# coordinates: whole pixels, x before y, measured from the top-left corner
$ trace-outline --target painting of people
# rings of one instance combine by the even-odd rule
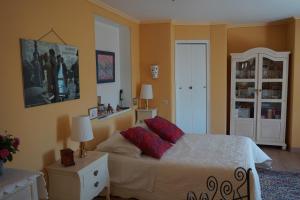
[[[34,40],[22,39],[20,40],[21,48],[21,55],[22,63],[24,95],[25,107],[30,107],[76,99],[80,99],[79,78],[79,61],[78,48],[73,46]]]

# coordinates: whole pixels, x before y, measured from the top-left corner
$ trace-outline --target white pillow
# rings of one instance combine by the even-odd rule
[[[133,127],[141,127],[152,132],[148,127],[146,124],[147,123],[141,122],[136,123]]]
[[[114,153],[115,153],[131,157],[137,158],[141,157],[141,150],[122,136],[119,131],[117,131],[105,141],[99,144],[96,149],[103,152]]]

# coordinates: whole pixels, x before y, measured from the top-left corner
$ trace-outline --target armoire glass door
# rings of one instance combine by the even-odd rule
[[[282,118],[281,114],[283,90],[283,61],[274,61],[266,57],[262,57],[262,63],[261,86],[261,109],[260,116],[261,114],[261,119],[280,119]]]
[[[254,118],[255,109],[256,93],[256,62],[256,58],[251,58],[247,60],[240,62],[236,62],[235,77],[235,101],[236,117],[239,118]]]
[[[283,60],[279,58],[274,57],[274,58],[264,54],[260,54],[259,62],[261,66],[259,74],[259,83],[258,108],[257,137],[257,141],[261,143],[275,143],[283,140],[283,136],[282,131],[284,128],[284,116],[282,111],[284,102],[283,97],[285,96],[285,92],[286,84],[284,79],[285,75],[285,70],[284,68],[285,64]]]

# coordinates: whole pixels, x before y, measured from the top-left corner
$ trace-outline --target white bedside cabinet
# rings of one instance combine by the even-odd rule
[[[157,109],[155,108],[151,108],[147,109],[137,109],[137,122],[140,123],[138,122],[142,122],[146,119],[153,118],[156,116],[157,116]]]
[[[4,173],[0,178],[0,200],[31,200],[48,199],[48,194],[46,188],[46,184],[42,173],[24,170],[19,169],[5,168]]]
[[[110,184],[108,168],[107,161],[108,163],[108,154],[94,151],[88,151],[86,158],[79,158],[78,155],[74,155],[75,165],[73,166],[65,167],[61,165],[60,161],[58,161],[52,165],[47,168],[49,179],[49,195],[51,200],[91,200],[98,195],[106,187],[106,199],[110,200]]]

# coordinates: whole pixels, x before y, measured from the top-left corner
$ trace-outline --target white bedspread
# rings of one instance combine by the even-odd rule
[[[242,167],[246,169],[251,168],[250,179],[250,185],[251,199],[261,200],[261,194],[259,180],[255,167],[255,163],[263,163],[271,160],[251,139],[237,136],[213,135],[206,135],[186,134],[171,148],[165,154],[160,161],[146,156],[139,158],[132,158],[115,154],[110,154],[109,159],[109,170],[112,186],[112,194],[124,197],[134,197],[143,200],[184,200],[189,191],[194,191],[199,196],[201,192],[209,192],[206,183],[207,178],[212,175],[218,179],[219,185],[225,180],[231,180],[234,188],[241,184],[234,179],[234,170],[238,167]],[[215,199],[221,199],[219,191]]]

